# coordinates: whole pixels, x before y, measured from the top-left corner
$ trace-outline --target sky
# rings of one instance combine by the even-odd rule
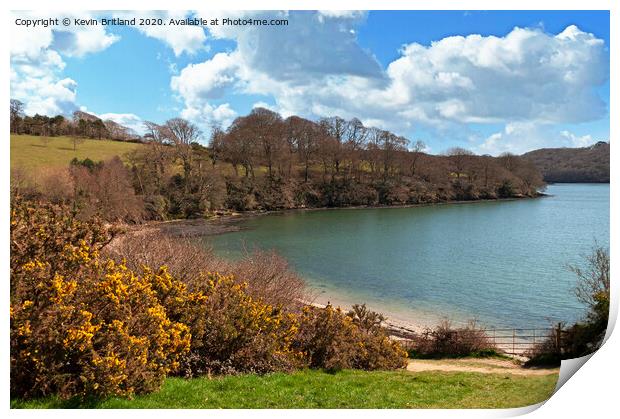
[[[598,141],[609,141],[609,12],[603,11],[371,11],[232,12],[194,11],[78,12],[54,12],[53,18],[160,18],[166,21],[187,17],[288,19],[288,26],[71,26],[28,27],[16,25],[16,19],[36,19],[50,16],[32,12],[14,12],[11,33],[11,97],[25,103],[26,114],[67,115],[79,109],[142,131],[144,120],[160,123],[180,115],[201,127],[206,142],[212,126],[226,127],[236,118],[261,105],[285,116],[298,115],[315,120],[322,117],[359,118],[366,126],[376,126],[425,143],[429,152],[439,153],[458,145],[480,154],[521,153],[537,148],[586,146]]]

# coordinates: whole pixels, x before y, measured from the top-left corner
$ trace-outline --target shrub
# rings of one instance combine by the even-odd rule
[[[136,235],[128,234],[117,238],[108,252],[110,256],[119,261],[124,259],[129,268],[139,272],[144,265],[154,269],[165,265],[171,274],[184,281],[199,277],[202,272],[216,272],[226,275],[231,275],[247,284],[246,291],[251,296],[274,306],[281,306],[288,309],[300,308],[301,302],[306,299],[306,285],[302,278],[291,270],[286,260],[273,251],[256,250],[245,254],[243,258],[237,262],[229,262],[215,256],[212,250],[185,238],[172,237],[167,233],[156,233],[158,234]]]
[[[11,271],[11,293],[15,292],[14,279],[19,277],[22,268],[25,264],[35,260],[43,264],[47,263],[53,271],[67,271],[79,269],[79,264],[76,260],[57,257],[65,252],[66,247],[74,248],[84,245],[93,251],[97,251],[110,242],[118,230],[106,228],[100,220],[94,218],[87,222],[80,221],[75,218],[75,213],[66,206],[55,205],[49,203],[27,202],[18,197],[14,197],[11,204],[11,223],[10,227],[11,245],[10,259]]]
[[[475,322],[471,321],[465,327],[459,328],[453,328],[449,321],[444,321],[433,329],[429,328],[425,329],[423,333],[414,339],[411,343],[410,355],[414,357],[430,358],[451,357],[463,357],[487,352],[496,353],[497,349],[495,345],[488,337],[483,329],[479,328]]]
[[[157,273],[146,270],[146,277],[151,278],[153,286],[171,318],[188,325],[192,336],[190,351],[182,357],[180,372],[186,376],[246,372],[264,373],[274,371],[288,371],[302,365],[304,355],[292,349],[292,340],[298,329],[297,321],[293,314],[286,314],[283,310],[253,298],[245,292],[246,284],[240,284],[231,276],[223,276],[219,274],[202,274],[185,282],[178,281],[167,272],[166,268],[160,268]]]
[[[538,344],[528,352],[528,365],[560,365],[562,359],[569,359],[584,356],[597,350],[603,342],[607,329],[609,313],[610,289],[610,264],[609,251],[596,245],[589,256],[585,257],[585,267],[569,266],[570,270],[575,273],[578,279],[575,291],[577,298],[589,309],[584,319],[568,327],[561,324],[551,332],[547,338]]]
[[[264,251],[256,249],[250,253],[246,253],[240,261],[230,265],[229,270],[223,271],[232,273],[237,278],[242,278],[247,284],[247,291],[251,296],[261,299],[274,306],[280,306],[290,309],[298,309],[307,298],[307,293],[305,281],[291,269],[287,261],[274,251]]]
[[[396,369],[405,367],[407,354],[398,343],[388,339],[383,329],[374,327],[366,330],[361,329],[355,322],[353,317],[343,313],[341,309],[330,306],[323,308],[305,306],[300,316],[299,334],[296,339],[295,346],[304,353],[311,368],[323,368],[329,370],[337,370],[349,368],[355,368],[368,370],[381,369]]]
[[[514,187],[511,181],[509,180],[504,180],[502,184],[497,188],[497,196],[500,198],[509,198],[513,196],[515,192]]]
[[[256,282],[254,288],[231,275],[204,272],[195,262],[202,251],[185,252],[184,265],[149,267],[165,261],[175,262],[174,251],[190,249],[169,243],[170,248],[160,253],[136,252],[128,265],[119,250],[140,249],[122,246],[105,253],[116,256],[117,261],[100,255],[115,233],[96,220],[80,221],[65,207],[44,203],[35,208],[16,197],[11,209],[11,396],[25,398],[57,394],[62,397],[92,397],[127,396],[157,390],[167,374],[194,375],[252,372],[288,371],[307,366],[334,370],[343,368],[394,369],[406,366],[406,354],[398,343],[390,341],[381,325],[384,317],[361,306],[354,306],[349,315],[335,308],[306,308],[298,313],[299,303],[292,304],[296,292],[303,289],[298,278],[289,276],[285,262],[273,253],[255,255],[235,267],[221,265],[224,270],[237,271]],[[281,294],[279,288],[292,287]]]
[[[142,220],[144,215],[144,203],[136,194],[130,181],[129,172],[117,156],[103,163],[94,163],[88,159],[82,162],[72,163],[71,170],[75,185],[76,194],[74,198],[80,209],[80,218],[88,219],[95,215],[108,221],[115,222],[119,221],[132,222],[138,222]]]
[[[99,244],[97,227],[90,229],[83,223],[61,217],[62,212],[53,207],[13,210],[11,242],[16,254],[12,261],[11,326],[11,397],[31,397],[57,394],[63,397],[129,395],[157,390],[167,373],[177,368],[179,355],[189,349],[190,337],[188,328],[184,325],[170,320],[152,288],[150,278],[136,275],[122,264],[100,260],[95,246],[87,242],[88,238]],[[40,222],[32,226],[38,239],[32,240],[23,227],[24,222],[20,215]],[[66,234],[52,235],[62,224],[70,227]]]

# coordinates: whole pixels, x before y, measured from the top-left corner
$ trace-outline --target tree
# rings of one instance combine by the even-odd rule
[[[319,149],[319,139],[322,135],[320,127],[313,122],[303,118],[292,116],[286,120],[288,136],[288,140],[294,147],[304,167],[304,182],[308,182],[309,176],[309,169]]]
[[[75,151],[77,150],[77,146],[85,142],[85,138],[81,137],[78,135],[73,135],[71,138],[73,146],[73,150]]]
[[[255,108],[246,118],[243,125],[244,129],[252,132],[252,134],[246,133],[246,135],[251,135],[255,137],[261,148],[262,156],[267,167],[269,178],[273,178],[273,166],[276,158],[280,155],[284,140],[284,128],[281,116],[277,113],[267,109],[261,108]]]
[[[458,180],[462,174],[467,170],[468,164],[471,160],[471,156],[474,156],[474,153],[466,149],[459,147],[450,148],[446,153],[452,165],[457,178]]]
[[[336,116],[334,117],[322,118],[319,122],[325,133],[335,141],[327,141],[326,143],[329,147],[329,154],[331,157],[331,161],[334,167],[336,175],[340,172],[343,156],[343,142],[345,133],[347,129],[347,121],[340,117]]]
[[[20,123],[24,115],[24,105],[21,101],[14,99],[10,99],[10,131],[13,133],[18,133],[20,128]]]
[[[357,177],[359,170],[359,162],[362,156],[361,156],[368,134],[368,130],[359,119],[354,118],[346,122],[343,135],[344,139],[344,144],[346,153],[351,162],[350,169]]]
[[[215,168],[217,162],[225,159],[225,148],[226,134],[219,125],[212,127],[209,143],[210,153],[212,164]]]
[[[396,155],[400,152],[405,151],[408,143],[407,139],[385,130],[381,132],[380,141],[383,159],[383,176],[385,181],[390,174],[394,165]]]
[[[576,265],[569,265],[569,269],[577,276],[578,280],[575,289],[575,294],[578,299],[590,309],[591,313],[599,313],[602,306],[606,312],[609,308],[610,288],[610,258],[608,250],[599,246],[595,246],[590,255],[585,257],[585,267],[580,267]]]
[[[228,129],[223,142],[223,155],[228,162],[232,164],[236,175],[238,176],[238,166],[241,165],[244,169],[246,178],[250,176],[254,179],[254,162],[256,154],[256,147],[252,139],[251,133],[246,127],[245,117],[240,117],[235,119]]]
[[[202,134],[198,127],[192,123],[182,118],[174,118],[167,121],[161,132],[162,136],[171,142],[175,146],[176,156],[181,160],[184,174],[185,186],[185,191],[189,192],[191,181],[191,176],[193,155],[192,144],[197,143]]]
[[[418,162],[419,158],[421,154],[426,148],[426,146],[424,142],[420,140],[416,140],[413,144],[409,154],[410,154],[410,158],[409,167],[411,176],[414,177],[416,173],[416,166]]]

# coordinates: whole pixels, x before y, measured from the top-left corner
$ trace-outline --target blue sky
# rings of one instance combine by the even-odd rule
[[[521,152],[547,146],[583,146],[609,137],[609,13],[588,11],[522,11],[514,12],[464,11],[375,11],[367,12],[254,12],[243,17],[289,17],[288,27],[224,27],[142,28],[122,27],[42,28],[36,35],[22,27],[12,28],[11,96],[26,102],[27,113],[68,113],[79,108],[139,129],[143,119],[158,122],[181,115],[201,126],[206,133],[214,125],[226,126],[237,116],[246,114],[255,106],[266,106],[285,115],[297,114],[314,119],[335,115],[360,118],[366,125],[378,126],[426,143],[435,154],[456,145],[481,153]],[[189,12],[84,13],[81,16],[160,17],[206,16]]]

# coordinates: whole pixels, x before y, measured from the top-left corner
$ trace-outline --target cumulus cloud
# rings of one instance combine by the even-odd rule
[[[98,52],[108,47],[118,40],[117,36],[107,33],[104,28],[97,26],[42,27],[30,28],[23,26],[11,25],[11,56],[11,97],[23,101],[26,105],[25,110],[26,114],[68,114],[77,109],[76,98],[77,83],[74,79],[63,77],[62,72],[65,66],[62,56],[80,57],[86,54]],[[36,19],[50,16],[50,14],[42,14],[38,12],[13,12],[13,18]],[[72,18],[76,17],[85,18],[93,17],[90,13],[80,13],[66,12],[57,16]]]
[[[205,62],[187,66],[172,80],[171,87],[184,102],[188,113],[194,113],[202,107],[229,94],[258,94],[273,97],[275,108],[284,115],[297,114],[309,117],[331,116],[358,117],[364,122],[406,134],[416,127],[446,132],[456,132],[471,124],[503,124],[545,126],[596,120],[606,115],[606,105],[595,90],[609,78],[609,53],[602,40],[571,25],[558,34],[549,34],[538,28],[515,28],[503,37],[474,35],[448,37],[426,45],[415,43],[403,45],[396,59],[383,68],[371,54],[360,47],[356,38],[356,28],[366,19],[363,13],[288,12],[289,28],[263,27],[208,28],[212,36],[237,41],[236,50],[217,54]]]
[[[346,11],[294,11],[172,12],[141,12],[141,17],[182,18],[188,16],[276,19],[288,18],[289,26],[217,26],[205,28],[195,26],[138,28],[144,35],[160,40],[178,56],[208,50],[208,38],[235,41],[235,49],[214,54],[207,60],[177,68],[175,63],[168,62],[172,74],[170,88],[183,104],[181,115],[205,127],[215,124],[227,126],[238,114],[231,104],[235,95],[267,96],[272,108],[285,116],[296,114],[311,118],[337,115],[347,118],[358,117],[366,124],[388,129],[404,136],[416,129],[468,138],[475,124],[503,124],[505,128],[472,143],[479,152],[495,154],[502,151],[516,152],[547,144],[584,144],[592,138],[574,135],[558,126],[596,120],[607,116],[607,106],[596,91],[609,79],[609,52],[603,41],[573,25],[556,34],[545,33],[541,28],[515,28],[504,36],[450,36],[427,45],[404,43],[395,59],[384,67],[370,52],[358,45],[357,29],[365,22],[366,13]],[[29,113],[65,113],[76,107],[76,81],[63,76],[63,56],[79,56],[103,50],[119,39],[101,27],[18,29],[11,39],[11,96],[25,101]],[[117,17],[130,18],[136,14],[118,12]]]
[[[231,108],[230,104],[226,103],[218,105],[212,105],[208,103],[203,103],[198,106],[190,107],[186,107],[181,113],[181,117],[197,123],[200,127],[207,131],[214,127],[228,127],[237,115],[237,112]]]
[[[205,62],[189,65],[171,80],[171,88],[185,103],[185,114],[198,115],[201,109],[212,109],[211,103],[229,93],[269,95],[275,97],[277,110],[284,114],[310,114],[330,112],[332,107],[326,97],[346,79],[348,86],[356,86],[356,81],[365,88],[386,83],[385,75],[378,61],[359,46],[352,30],[363,21],[363,14],[356,14],[340,19],[314,12],[233,12],[223,14],[219,17],[246,18],[288,18],[291,31],[285,27],[214,27],[209,29],[212,36],[219,39],[231,39],[237,41],[237,49],[231,52],[218,53]],[[324,97],[309,101],[311,110],[301,109],[302,97],[309,97],[312,90],[322,90]],[[327,79],[329,87],[323,84]]]
[[[159,40],[171,48],[176,56],[186,53],[193,54],[201,50],[207,49],[205,42],[207,40],[203,27],[190,25],[180,26],[145,25],[136,27],[138,31],[149,37]],[[182,11],[140,11],[136,12],[117,12],[113,16],[124,19],[139,18],[163,19],[167,24],[171,19],[183,19],[187,17],[192,17],[194,13]]]
[[[480,154],[498,155],[505,152],[509,152],[517,154],[521,154],[534,149],[543,148],[580,147],[590,146],[597,141],[590,135],[579,136],[566,130],[558,130],[553,124],[540,124],[533,122],[508,123],[502,131],[491,134],[479,145],[474,150]]]
[[[130,129],[141,135],[145,133],[144,120],[140,117],[132,113],[104,113],[96,116],[103,120],[110,120]]]
[[[62,113],[71,113],[76,107],[75,103],[77,82],[69,78],[62,78],[61,73],[65,65],[58,53],[51,50],[42,50],[36,55],[11,55],[11,71],[10,76],[11,98],[18,99],[25,103],[25,112],[30,115],[37,114],[52,115]]]

